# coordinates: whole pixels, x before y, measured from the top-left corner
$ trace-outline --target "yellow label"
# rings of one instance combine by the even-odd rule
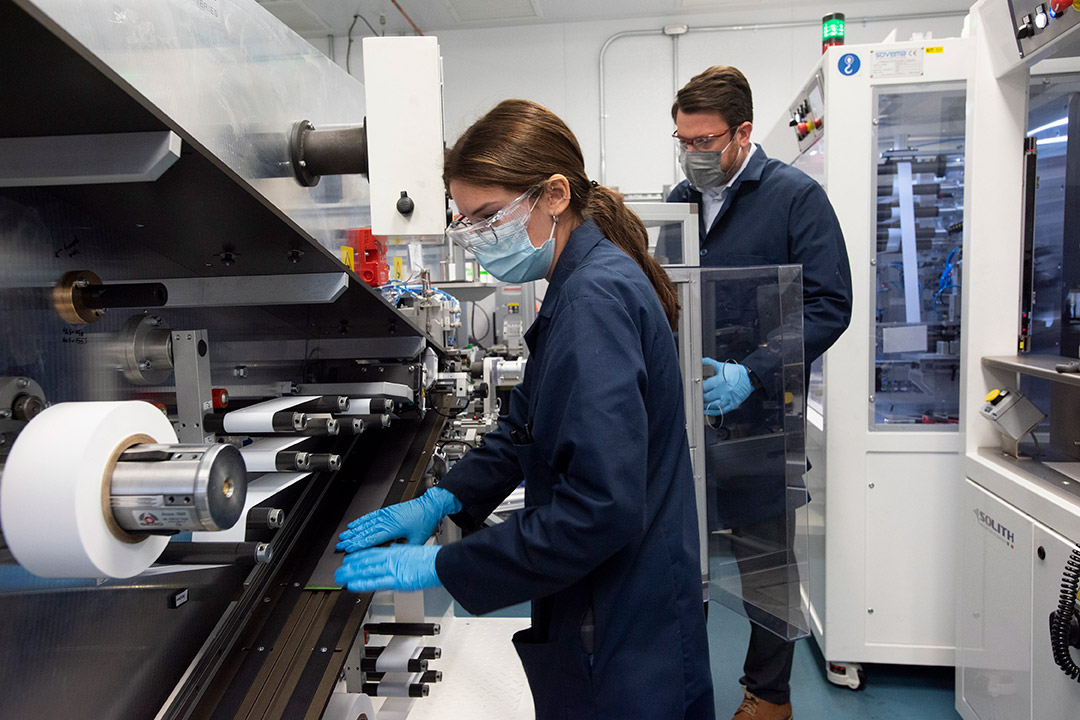
[[[355,252],[353,246],[342,245],[340,248],[341,261],[351,270],[355,271]]]
[[[935,47],[925,47],[925,54],[940,54],[944,52],[944,47],[940,46]]]
[[[397,280],[403,280],[403,257],[393,257],[393,278]]]

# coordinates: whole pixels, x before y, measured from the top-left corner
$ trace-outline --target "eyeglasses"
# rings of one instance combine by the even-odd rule
[[[523,193],[494,214],[483,220],[475,221],[463,215],[456,215],[446,231],[446,236],[467,250],[480,246],[497,244],[499,237],[496,229],[516,220],[527,221],[536,202],[530,206],[526,204],[530,197],[541,188],[533,187]]]
[[[680,137],[677,130],[672,133],[672,135],[680,149],[685,150],[692,148],[695,151],[707,151],[711,149],[717,139],[731,133],[734,128],[730,128],[722,133],[710,134],[693,138],[688,140]]]

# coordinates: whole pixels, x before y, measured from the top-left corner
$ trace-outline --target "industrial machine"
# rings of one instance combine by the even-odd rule
[[[961,417],[965,441],[958,503],[953,519],[958,531],[956,709],[965,720],[1065,718],[1080,713],[1080,638],[1077,633],[1076,604],[1080,533],[1080,478],[1076,436],[1080,401],[1074,295],[1080,279],[1076,264],[1080,162],[1077,109],[1080,86],[1080,7],[1068,2],[1029,3],[1003,0],[978,0],[967,20],[975,55],[969,100],[964,267],[963,297],[965,329]],[[994,117],[993,128],[982,121]]]
[[[121,5],[101,0],[0,0],[0,323],[0,629],[0,717],[291,718],[354,717],[377,702],[383,717],[400,717],[438,681],[439,610],[407,597],[382,599],[342,592],[334,581],[336,536],[351,518],[423,492],[446,469],[441,444],[447,418],[470,398],[465,357],[455,349],[458,302],[424,284],[389,298],[339,260],[348,232],[362,227],[379,236],[441,239],[445,223],[440,55],[434,38],[373,38],[363,41],[365,84],[359,84],[252,0],[169,0]]]
[[[827,48],[787,112],[763,141],[765,152],[806,172],[826,189],[846,239],[853,281],[853,310],[849,328],[813,368],[808,392],[807,444],[811,574],[809,600],[812,631],[824,656],[830,681],[858,690],[867,682],[861,662],[953,665],[955,557],[940,550],[955,545],[956,486],[962,442],[959,430],[962,342],[965,333],[961,292],[967,271],[962,250],[967,185],[965,111],[972,50],[967,39],[936,39]]]

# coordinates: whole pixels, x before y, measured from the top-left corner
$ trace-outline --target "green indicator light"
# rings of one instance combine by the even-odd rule
[[[822,28],[822,37],[823,41],[827,41],[837,39],[843,39],[845,36],[845,21],[842,19],[831,19],[824,22]]]

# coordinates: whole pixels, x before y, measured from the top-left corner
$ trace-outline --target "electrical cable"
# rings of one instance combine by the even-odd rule
[[[377,38],[379,34],[374,28],[364,17],[358,13],[353,15],[353,20],[349,27],[347,34],[346,70],[351,75],[351,49],[353,41],[352,35],[357,19],[362,20],[368,27]]]
[[[472,333],[471,341],[475,343],[481,349],[488,353],[488,348],[481,343],[480,338],[486,338],[487,334],[491,331],[491,319],[487,312],[481,308],[481,312],[484,313],[486,325],[484,333],[477,335],[475,331],[475,315],[478,303],[473,301],[470,311],[470,329]]]
[[[1057,612],[1051,619],[1050,634],[1051,646],[1055,663],[1069,677],[1080,682],[1080,668],[1073,660],[1069,650],[1071,625],[1076,609],[1077,592],[1080,587],[1080,544],[1072,552],[1066,564],[1060,587],[1059,603]]]
[[[346,70],[351,76],[351,49],[353,41],[352,35],[356,22],[359,17],[359,14],[355,14],[347,32]]]

